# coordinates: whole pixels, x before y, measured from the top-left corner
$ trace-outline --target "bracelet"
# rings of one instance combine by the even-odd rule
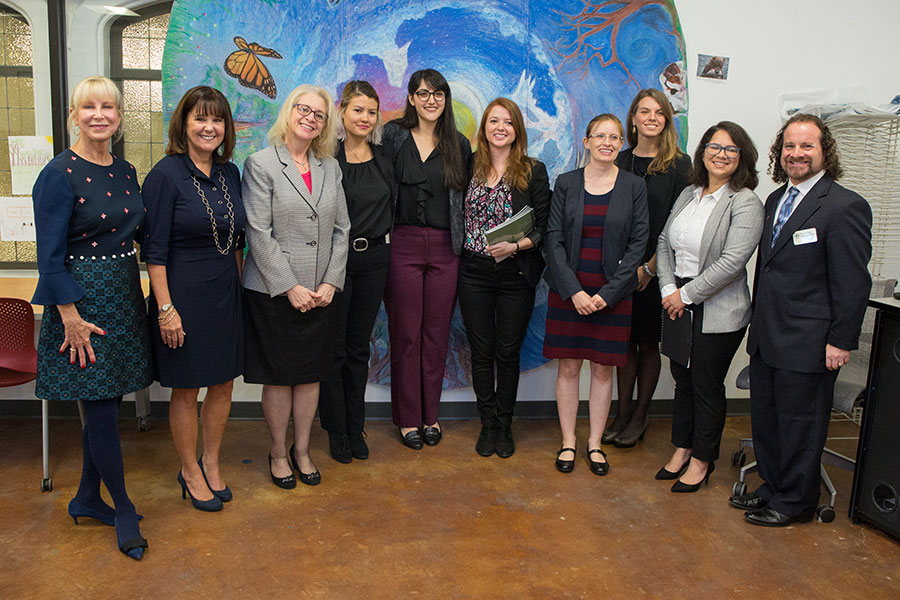
[[[518,240],[515,241],[516,250],[514,254],[519,252],[520,250],[520,248]]]
[[[656,276],[656,273],[651,272],[649,268],[647,263],[644,263],[642,266],[643,271],[650,277],[652,278]]]
[[[158,321],[161,325],[167,323],[172,320],[177,313],[176,308],[171,304],[167,304],[168,308],[165,312],[161,313],[158,317]]]
[[[170,302],[159,307],[158,312],[160,314],[168,312],[174,305]]]

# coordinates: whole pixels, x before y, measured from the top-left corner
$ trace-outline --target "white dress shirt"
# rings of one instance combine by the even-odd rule
[[[802,182],[795,185],[789,181],[782,196],[779,201],[776,207],[775,216],[773,222],[773,228],[778,219],[779,212],[787,197],[791,187],[796,187],[799,193],[795,199],[791,208],[791,212],[788,217],[795,211],[803,199],[814,186],[825,174],[825,170],[823,169],[812,177]]]
[[[700,250],[703,232],[713,210],[720,199],[729,188],[726,183],[713,193],[702,196],[702,187],[698,186],[694,189],[693,198],[674,219],[670,227],[668,236],[669,244],[675,255],[675,263],[674,274],[682,279],[698,277],[700,270]],[[679,288],[673,284],[667,284],[661,292],[664,299]],[[682,301],[686,304],[693,303],[682,288],[680,293]]]

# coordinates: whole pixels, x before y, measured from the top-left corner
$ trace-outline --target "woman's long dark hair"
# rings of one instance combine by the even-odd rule
[[[435,133],[437,140],[437,146],[443,159],[443,175],[444,185],[449,189],[460,191],[464,191],[469,183],[460,147],[459,138],[461,134],[457,131],[453,111],[451,90],[445,78],[437,71],[433,69],[423,69],[415,72],[411,75],[408,85],[408,94],[413,96],[423,82],[435,91],[441,90],[445,93],[444,109],[436,124]],[[396,121],[402,127],[406,129],[412,129],[419,124],[419,118],[415,106],[407,100],[404,115]]]

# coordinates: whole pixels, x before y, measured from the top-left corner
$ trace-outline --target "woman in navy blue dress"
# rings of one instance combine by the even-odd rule
[[[33,188],[39,279],[32,303],[45,305],[39,339],[36,396],[43,399],[82,401],[85,420],[82,437],[83,467],[78,491],[67,508],[72,519],[91,517],[116,528],[118,548],[126,555],[139,561],[147,545],[138,524],[140,518],[125,489],[123,461],[118,431],[118,406],[123,394],[146,388],[152,381],[146,317],[133,241],[145,217],[134,167],[109,153],[109,141],[122,130],[122,95],[111,80],[93,76],[75,85],[70,102],[69,127],[74,144],[45,166]],[[111,495],[115,509],[104,502],[100,494],[101,480]]]
[[[550,288],[543,353],[545,357],[559,359],[556,392],[563,443],[557,454],[556,468],[564,473],[573,471],[575,456],[575,429],[579,398],[579,376],[584,358],[589,360],[591,377],[589,398],[590,430],[586,449],[591,471],[600,477],[609,471],[605,453],[600,447],[612,397],[613,367],[625,365],[631,323],[632,293],[637,286],[636,269],[645,247],[648,233],[647,194],[643,180],[616,166],[615,160],[623,141],[622,123],[610,113],[596,116],[589,124],[583,142],[590,156],[586,167],[560,175],[556,182],[545,239],[548,281]]]
[[[169,416],[171,430],[182,465],[177,480],[196,509],[218,511],[232,496],[219,471],[219,451],[230,409],[233,380],[243,372],[243,333],[240,279],[243,231],[246,218],[241,198],[240,174],[230,159],[236,142],[230,106],[220,91],[201,85],[186,92],[171,117],[165,156],[145,178],[143,194],[147,215],[141,258],[147,262],[152,291],[149,306],[152,343],[157,366],[157,378],[163,386],[172,388]],[[201,387],[208,388],[201,409],[203,444],[201,459],[197,460],[197,398]]]

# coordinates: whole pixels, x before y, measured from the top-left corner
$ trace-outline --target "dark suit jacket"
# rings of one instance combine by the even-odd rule
[[[871,285],[867,264],[871,256],[871,236],[872,214],[869,205],[861,196],[841,186],[826,174],[802,200],[784,226],[773,249],[771,243],[776,207],[787,186],[782,186],[768,197],[765,206],[765,220],[758,255],[754,284],[753,312],[747,346],[750,356],[758,352],[766,363],[776,368],[806,373],[825,372],[825,344],[845,350],[856,349]],[[815,242],[796,245],[793,238],[795,232],[814,228],[817,238]]]
[[[623,298],[628,297],[637,287],[637,269],[645,250],[649,230],[646,186],[644,180],[620,168],[604,224],[602,265],[608,282],[598,292],[611,309]],[[558,178],[553,192],[549,220],[544,243],[548,267],[545,277],[551,288],[565,300],[583,289],[576,276],[580,255],[584,209],[584,168],[562,174]]]
[[[550,199],[551,195],[546,167],[542,162],[535,159],[527,189],[524,193],[513,187],[511,198],[512,213],[516,214],[526,206],[530,206],[534,212],[534,230],[526,236],[534,243],[534,248],[517,252],[514,257],[521,273],[530,285],[536,286],[540,280],[545,264],[541,249],[547,226],[550,209]]]

